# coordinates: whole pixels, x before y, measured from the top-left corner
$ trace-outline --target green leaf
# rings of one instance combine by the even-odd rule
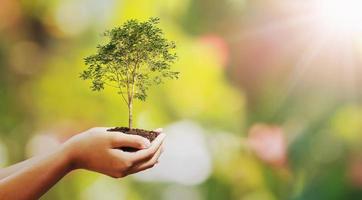
[[[100,91],[106,86],[118,87],[120,95],[126,94],[129,97],[123,99],[131,99],[135,98],[140,100],[145,101],[147,97],[147,91],[151,85],[163,83],[165,79],[174,79],[178,77],[179,72],[171,71],[171,65],[176,61],[177,57],[175,50],[176,46],[174,42],[166,39],[162,30],[156,26],[160,23],[160,18],[151,18],[144,22],[133,19],[126,21],[123,25],[104,32],[103,36],[108,38],[108,43],[97,45],[97,52],[93,55],[88,56],[84,60],[87,69],[80,74],[80,78],[84,80],[92,80],[91,90],[96,91]],[[134,88],[133,92],[130,88]]]

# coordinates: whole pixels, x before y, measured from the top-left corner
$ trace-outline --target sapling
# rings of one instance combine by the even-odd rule
[[[175,51],[176,46],[174,42],[166,39],[162,30],[157,26],[159,23],[159,18],[151,18],[143,22],[133,19],[127,21],[122,25],[111,30],[104,32],[103,36],[108,38],[108,42],[97,46],[97,52],[93,55],[86,57],[85,62],[87,69],[82,72],[80,76],[84,81],[88,79],[92,81],[91,88],[94,91],[100,91],[107,87],[117,88],[116,89],[121,98],[127,106],[128,110],[128,131],[139,130],[133,128],[133,114],[134,98],[145,102],[147,95],[147,91],[151,85],[163,83],[164,79],[178,79],[179,72],[172,71],[171,67],[177,58]],[[118,130],[126,131],[123,127]]]

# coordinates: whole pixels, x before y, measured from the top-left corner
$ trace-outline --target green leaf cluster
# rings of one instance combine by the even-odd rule
[[[145,101],[147,96],[147,91],[151,85],[163,83],[164,79],[175,79],[179,77],[179,72],[171,71],[171,66],[177,59],[177,55],[175,52],[176,47],[175,42],[166,39],[162,30],[157,26],[159,23],[159,18],[151,18],[143,23],[135,19],[129,20],[122,25],[106,32],[102,35],[109,39],[107,43],[97,46],[97,52],[93,55],[86,57],[85,62],[87,69],[82,72],[80,76],[84,81],[88,79],[92,81],[91,89],[95,91],[100,91],[106,86],[117,88],[119,93],[128,105],[132,104],[133,98]]]

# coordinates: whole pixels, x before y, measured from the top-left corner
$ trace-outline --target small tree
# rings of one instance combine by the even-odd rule
[[[126,22],[121,26],[105,32],[104,36],[109,38],[109,42],[103,45],[97,45],[97,53],[85,58],[85,63],[88,68],[82,72],[80,77],[84,80],[88,79],[92,80],[91,90],[96,91],[103,90],[105,85],[110,87],[117,88],[118,92],[128,107],[129,121],[129,128],[132,129],[133,117],[132,111],[134,98],[144,101],[146,100],[148,88],[153,84],[158,84],[162,83],[164,78],[169,78],[173,79],[178,78],[179,72],[175,72],[171,70],[171,66],[175,61],[177,56],[174,51],[176,47],[175,43],[164,38],[164,35],[161,29],[156,26],[159,22],[159,18],[151,18],[143,23],[133,19]]]

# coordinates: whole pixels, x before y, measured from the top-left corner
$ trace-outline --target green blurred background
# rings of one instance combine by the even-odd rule
[[[135,127],[150,129],[164,127],[168,136],[165,152],[158,167],[138,175],[118,180],[91,172],[79,171],[69,174],[45,195],[42,199],[129,199],[133,200],[154,199],[190,200],[209,199],[275,200],[280,199],[307,200],[320,199],[362,199],[362,104],[361,100],[362,16],[355,9],[362,10],[362,4],[352,0],[343,1],[333,0],[326,7],[322,0],[151,0],[0,0],[0,166],[4,167],[49,150],[73,135],[94,126],[121,126],[127,124],[127,109],[115,91],[108,89],[101,93],[91,92],[88,83],[79,79],[79,73],[85,68],[83,58],[95,52],[96,45],[104,40],[100,35],[104,31],[133,18],[143,20],[153,17],[161,17],[161,26],[167,38],[177,42],[179,59],[174,68],[181,72],[181,79],[151,88],[147,102],[137,102],[135,106]]]

